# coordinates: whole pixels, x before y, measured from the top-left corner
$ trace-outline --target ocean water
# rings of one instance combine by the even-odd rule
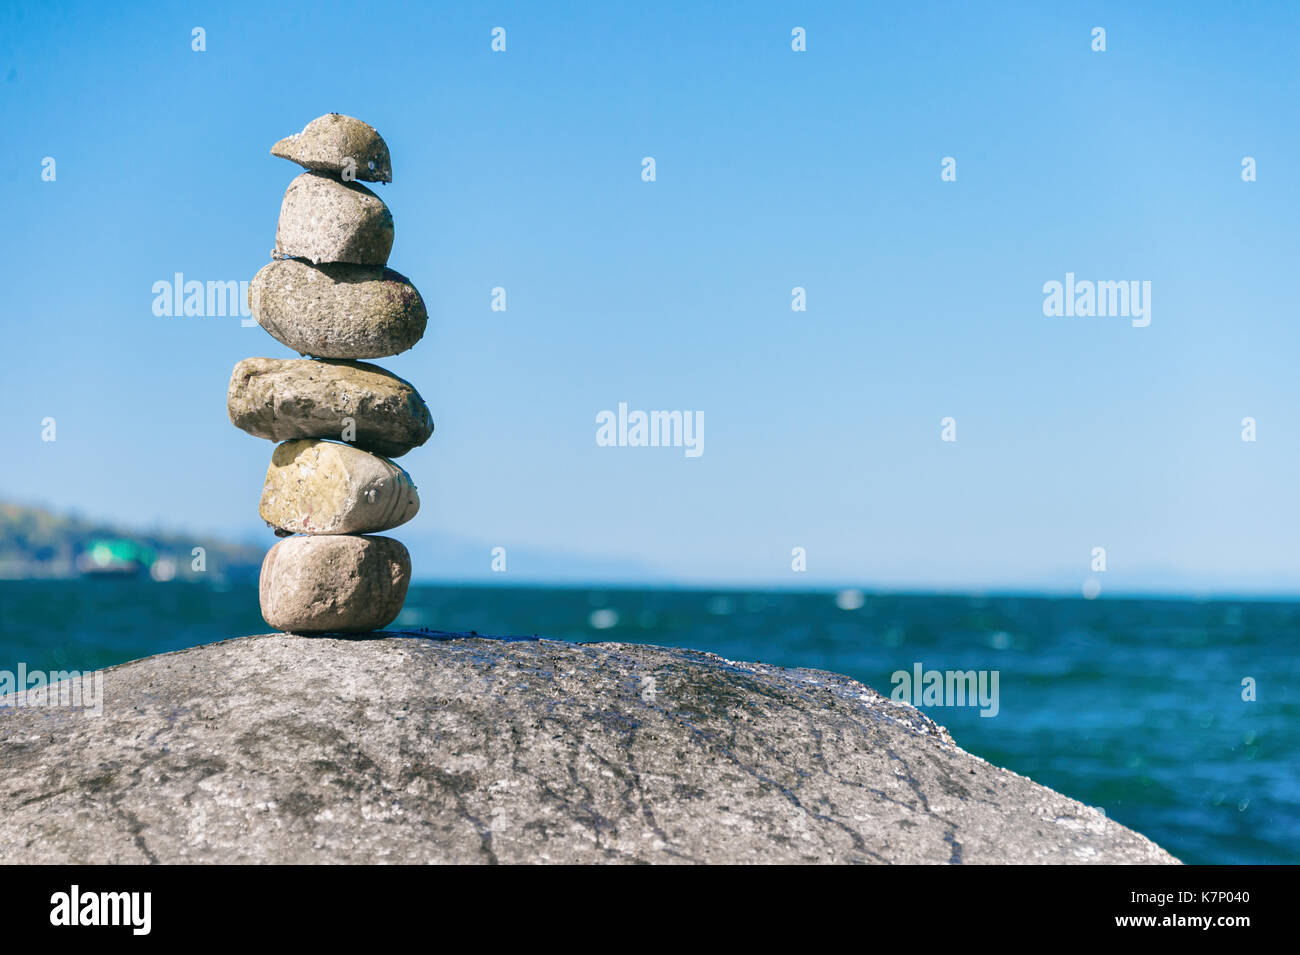
[[[567,640],[639,642],[711,651],[732,659],[836,670],[889,694],[896,670],[997,671],[998,715],[984,718],[976,706],[922,706],[967,750],[1107,812],[1189,863],[1300,863],[1300,603],[1134,599],[1073,599],[793,592],[413,586],[395,627],[538,635]],[[194,583],[88,579],[69,581],[0,581],[0,669],[93,669],[161,652],[265,630],[252,583],[220,588]],[[1254,679],[1256,700],[1243,701],[1243,679]]]

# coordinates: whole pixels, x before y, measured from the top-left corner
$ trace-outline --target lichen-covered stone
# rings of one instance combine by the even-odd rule
[[[350,171],[353,178],[366,181],[387,183],[392,181],[391,159],[387,144],[374,128],[358,119],[338,113],[329,113],[312,121],[300,132],[278,141],[271,149],[271,155],[290,160],[310,170],[335,174],[340,177]]]
[[[373,631],[392,622],[401,611],[409,582],[411,566],[407,549],[395,539],[373,536],[333,535],[292,537],[280,541],[268,551],[261,570],[259,592],[262,615],[269,625],[280,630],[297,633]]]
[[[294,179],[285,193],[277,226],[275,253],[280,258],[303,258],[317,264],[337,262],[381,266],[386,264],[394,239],[393,219],[386,205],[374,192],[357,182],[343,182],[324,173],[306,172]]]
[[[14,707],[4,714],[0,745],[0,864],[642,863],[1157,864],[1177,861],[1153,842],[1081,803],[961,750],[941,727],[914,708],[835,673],[730,661],[690,650],[612,643],[578,645],[553,640],[476,638],[467,634],[398,632],[353,639],[275,635],[248,637],[141,660],[105,670],[103,715],[89,720],[59,707]]]
[[[413,385],[381,368],[365,362],[254,357],[239,362],[233,370],[228,389],[228,414],[233,424],[252,435],[277,442],[301,438],[343,439],[363,450],[394,459],[425,442],[435,429],[429,410]]]
[[[272,261],[258,272],[249,286],[249,304],[253,317],[274,338],[299,353],[320,358],[373,358],[395,355],[412,347],[422,337],[428,320],[424,302],[415,287],[400,273],[383,267],[342,264],[312,265],[292,259]]]
[[[301,438],[276,447],[265,480],[259,512],[270,527],[296,534],[346,534],[379,532],[396,527],[416,516],[420,503],[415,485],[406,471],[391,461],[344,444]]]

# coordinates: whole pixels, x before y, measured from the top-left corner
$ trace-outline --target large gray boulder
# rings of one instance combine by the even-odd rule
[[[825,672],[731,662],[709,654],[644,646],[393,633],[354,639],[260,635],[141,660],[105,671],[103,717],[90,719],[68,709],[0,709],[0,863],[603,862],[1175,863],[1157,846],[1095,810],[960,750],[945,730],[908,705],[891,701],[849,678]]]

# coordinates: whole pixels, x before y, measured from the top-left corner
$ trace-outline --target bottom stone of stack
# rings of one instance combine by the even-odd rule
[[[409,553],[399,541],[381,536],[339,535],[285,538],[269,550],[262,565],[259,587],[262,616],[271,627],[288,632],[363,632],[381,628],[395,620],[404,603],[411,572]]]

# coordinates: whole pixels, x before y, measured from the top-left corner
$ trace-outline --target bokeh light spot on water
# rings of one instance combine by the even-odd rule
[[[860,609],[865,604],[865,597],[861,590],[853,589],[847,589],[841,591],[837,594],[835,599],[836,605],[839,609],[848,611]]]
[[[730,615],[734,609],[733,601],[729,597],[723,596],[717,596],[709,599],[707,606],[707,610],[711,615],[722,616]]]
[[[617,625],[620,616],[616,610],[609,608],[601,608],[591,612],[588,619],[589,625],[594,629],[600,630],[612,628]]]

